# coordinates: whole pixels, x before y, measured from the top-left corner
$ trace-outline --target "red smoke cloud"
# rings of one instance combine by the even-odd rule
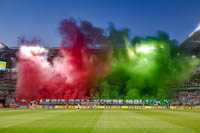
[[[74,20],[63,20],[59,28],[62,38],[61,48],[58,56],[53,59],[52,63],[47,62],[47,57],[48,51],[44,48],[39,46],[29,45],[21,45],[18,55],[19,61],[17,65],[18,75],[17,88],[16,97],[20,99],[32,99],[30,100],[39,99],[65,99],[86,98],[91,95],[92,91],[97,83],[99,78],[103,76],[108,72],[109,68],[109,60],[108,51],[100,50],[102,51],[98,53],[94,48],[96,43],[101,43],[106,41],[106,38],[102,34],[104,33],[101,29],[93,27],[89,22],[85,21],[81,22],[79,27]]]

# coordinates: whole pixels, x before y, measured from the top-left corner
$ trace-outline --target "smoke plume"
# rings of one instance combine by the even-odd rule
[[[169,36],[164,32],[159,31],[157,36],[149,36],[145,38],[141,37],[136,37],[131,40],[129,36],[129,29],[124,29],[118,30],[111,26],[110,35],[110,41],[115,48],[116,44],[118,48],[113,51],[113,57],[114,59],[109,73],[106,77],[102,79],[99,88],[100,98],[107,99],[125,98],[129,99],[154,98],[158,99],[171,98],[171,88],[175,85],[179,85],[188,79],[195,65],[197,65],[199,61],[196,57],[188,57],[180,55],[177,48],[178,44],[176,40],[170,40]]]
[[[61,46],[58,56],[54,58],[52,62],[48,62],[48,50],[38,45],[34,45],[34,41],[28,41],[22,40],[23,43],[20,48],[18,55],[19,61],[17,65],[18,74],[17,87],[17,91],[16,95],[18,99],[31,99],[29,100],[38,99],[73,99],[78,98],[82,99],[95,94],[94,88],[96,88],[97,83],[98,79],[105,76],[109,69],[108,63],[109,61],[108,50],[104,50],[102,49],[100,53],[96,48],[95,44],[101,45],[101,44],[106,42],[106,37],[103,36],[103,30],[95,27],[90,23],[86,21],[82,21],[79,25],[73,18],[68,20],[63,20],[60,25],[59,30],[62,37]]]

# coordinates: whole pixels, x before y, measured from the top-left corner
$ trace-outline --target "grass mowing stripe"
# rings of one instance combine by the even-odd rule
[[[137,114],[134,112],[132,112],[124,110],[119,110],[121,111],[109,112],[105,111],[104,113],[98,121],[99,125],[97,123],[97,127],[105,127],[110,128],[108,127],[117,128],[151,128],[162,128],[171,127],[175,127],[177,128],[178,126],[171,125],[168,123],[161,121],[156,120],[152,118],[141,114]],[[105,124],[106,123],[108,124]]]
[[[52,110],[46,110],[46,111],[42,113],[38,112],[37,117],[39,119],[34,119],[30,121],[28,121],[25,123],[23,123],[19,125],[15,125],[15,127],[37,127],[35,128],[40,127],[56,127],[57,124],[61,124],[61,121],[57,121],[61,115],[62,116],[63,114],[67,114],[69,117],[72,112],[73,114],[73,111],[65,110],[56,110],[58,111]],[[53,122],[50,126],[48,123],[52,122],[53,119]],[[31,115],[30,117],[32,117]],[[64,116],[63,118],[65,118]]]
[[[144,115],[152,118],[157,121],[163,121],[168,123],[174,125],[181,127],[187,131],[191,133],[194,132],[200,132],[200,123],[199,114],[194,111],[195,112],[189,111],[188,113],[188,111],[170,110],[137,110],[133,111],[132,109],[132,112],[136,112],[135,113]]]
[[[181,132],[186,133],[189,131],[182,128],[178,127],[175,125],[170,124],[166,122],[160,121],[155,120],[150,117],[136,114],[133,112],[131,112],[123,110],[119,110],[109,111],[105,110],[99,120],[98,120],[96,125],[92,133],[109,133],[113,132],[120,133],[125,132],[130,133],[134,132],[137,133],[141,133],[146,132],[151,133],[159,131],[160,132],[165,132],[167,133],[168,131],[177,132]]]
[[[59,111],[52,111],[46,112],[45,116],[53,113],[54,116],[52,117],[48,117],[45,119],[41,119],[32,121],[27,123],[22,123],[24,124],[14,126],[10,128],[4,129],[0,129],[0,131],[7,132],[16,129],[15,133],[16,132],[20,132],[18,131],[23,130],[22,132],[29,132],[29,130],[32,130],[32,132],[36,132],[35,129],[37,129],[37,132],[41,132],[46,131],[51,132],[55,132],[55,130],[61,131],[63,132],[67,131],[74,132],[88,132],[86,133],[91,132],[98,118],[101,114],[102,111],[98,111],[86,110],[82,111],[82,110],[78,112],[74,110],[73,111],[65,110],[61,111],[57,110]]]
[[[24,123],[28,123],[34,121],[34,120],[45,119],[50,116],[45,112],[49,112],[46,110],[26,110],[28,111],[18,114],[20,113],[15,113],[15,115],[11,115],[2,117],[0,117],[0,127],[8,127],[12,126],[23,125]]]
[[[93,128],[93,123],[96,123],[96,119],[97,119],[101,112],[95,112],[89,111],[83,110],[85,111],[78,111],[80,112],[75,111],[68,113],[68,111],[63,112],[57,111],[57,114],[56,112],[55,117],[49,117],[49,118],[36,121],[33,121],[33,122],[26,125],[22,125],[22,126],[27,127],[31,125],[33,127],[52,127],[69,128]],[[37,124],[40,123],[40,125]]]
[[[22,114],[27,113],[34,113],[33,110],[27,109],[25,110],[24,108],[23,110],[21,109],[13,110],[15,109],[0,109],[0,118],[3,117],[8,117],[14,115]]]

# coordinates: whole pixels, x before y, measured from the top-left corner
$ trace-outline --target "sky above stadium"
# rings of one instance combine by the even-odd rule
[[[11,47],[13,46],[17,46],[18,38],[20,36],[24,36],[30,38],[37,37],[41,39],[42,45],[50,47],[56,46],[55,47],[59,46],[61,39],[59,34],[58,29],[59,24],[63,19],[72,17],[76,19],[87,20],[91,22],[95,26],[103,28],[107,28],[109,22],[114,23],[117,28],[121,28],[126,27],[131,29],[131,36],[140,36],[155,35],[157,30],[162,30],[168,33],[172,39],[177,39],[180,43],[185,40],[188,36],[200,23],[200,0],[0,0],[0,41]]]

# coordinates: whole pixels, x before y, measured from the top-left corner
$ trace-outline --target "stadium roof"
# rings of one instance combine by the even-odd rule
[[[189,36],[183,43],[179,46],[180,50],[192,55],[197,55],[195,56],[200,57],[200,24]]]
[[[4,50],[9,49],[8,46],[7,47],[4,43],[0,42],[0,52],[2,51],[6,51]]]

